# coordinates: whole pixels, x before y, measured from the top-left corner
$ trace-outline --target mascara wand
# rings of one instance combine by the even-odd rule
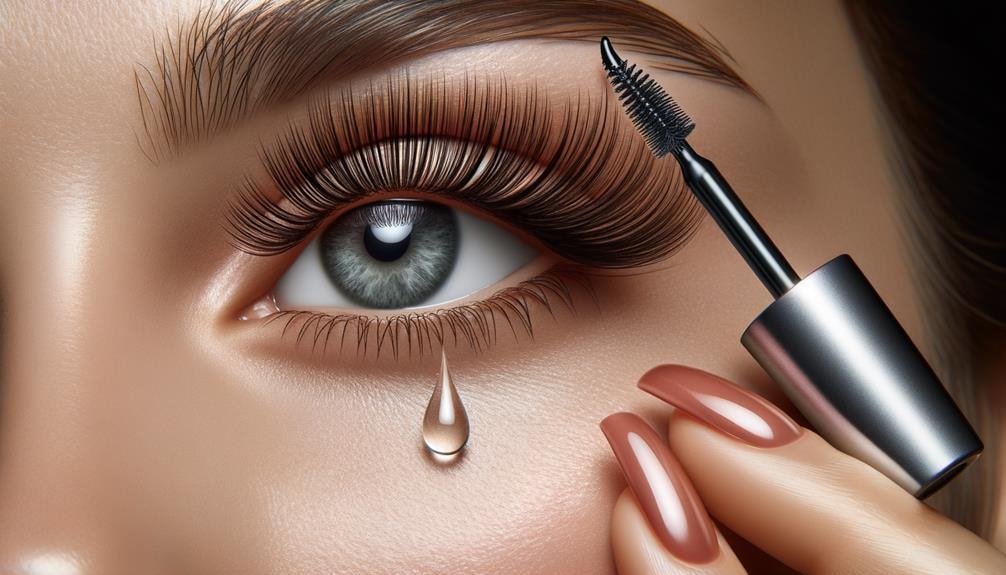
[[[681,168],[685,182],[775,299],[744,331],[740,341],[825,439],[841,450],[873,466],[921,500],[937,491],[980,455],[984,445],[914,344],[852,258],[845,253],[833,258],[801,279],[731,188],[714,164],[694,151],[686,139],[696,126],[659,84],[619,56],[608,38],[601,38],[601,58],[608,78],[631,120],[657,158],[672,154]]]
[[[602,61],[614,88],[634,124],[642,134],[657,157],[673,154],[679,163],[686,183],[733,244],[774,298],[778,298],[799,282],[800,278],[735,193],[713,163],[696,153],[685,139],[696,126],[685,113],[655,81],[620,58],[607,38],[601,38]]]

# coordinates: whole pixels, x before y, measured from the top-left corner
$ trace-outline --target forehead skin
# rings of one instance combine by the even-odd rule
[[[153,166],[136,143],[140,119],[133,74],[137,63],[150,61],[155,39],[195,12],[198,2],[97,0],[63,5],[14,0],[0,6],[0,295],[4,311],[0,382],[0,564],[5,572],[37,573],[45,565],[63,566],[69,573],[400,573],[404,572],[611,573],[607,517],[623,484],[596,422],[614,410],[633,410],[658,422],[663,408],[634,389],[635,378],[661,361],[691,364],[740,381],[784,405],[783,398],[738,344],[739,334],[770,299],[711,221],[661,270],[637,277],[597,281],[600,310],[536,318],[536,342],[504,343],[484,355],[454,350],[455,379],[472,419],[472,441],[461,464],[441,469],[422,456],[418,431],[437,368],[435,359],[368,364],[298,351],[274,331],[243,328],[234,317],[284,271],[232,250],[220,228],[229,189],[257,165],[255,143],[286,121],[283,113],[268,114],[169,166]],[[836,2],[747,2],[680,0],[653,3],[697,31],[707,30],[726,47],[765,104],[732,88],[669,72],[654,72],[699,123],[691,142],[716,163],[802,275],[839,253],[851,253],[921,346],[919,316],[896,223],[894,187],[882,152],[886,143],[851,33]],[[602,89],[603,78],[591,72],[597,48],[558,42],[542,46],[536,74],[550,67]],[[521,43],[472,48],[431,56],[424,66],[516,68]]]

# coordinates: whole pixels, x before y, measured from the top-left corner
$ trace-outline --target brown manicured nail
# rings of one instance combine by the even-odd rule
[[[657,433],[639,416],[629,413],[616,413],[605,418],[600,424],[628,483],[655,533],[667,549],[680,560],[693,563],[707,563],[718,557],[719,549],[714,526],[685,472]]]
[[[751,445],[764,448],[776,447],[790,443],[802,435],[803,429],[781,410],[759,396],[715,375],[693,368],[681,365],[661,365],[645,373],[637,384],[639,388],[688,413],[714,428]]]

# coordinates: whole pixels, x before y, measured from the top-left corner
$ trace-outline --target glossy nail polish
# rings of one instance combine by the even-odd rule
[[[719,548],[713,523],[681,466],[673,456],[664,442],[650,426],[637,415],[629,413],[616,413],[604,419],[600,425],[613,451],[627,481],[657,537],[674,556],[683,561],[693,563],[708,563],[718,556]]]
[[[642,376],[638,384],[641,389],[686,412],[712,427],[745,443],[762,448],[776,447],[790,443],[802,435],[803,429],[782,411],[763,398],[713,374],[683,365],[662,365],[652,369]]]

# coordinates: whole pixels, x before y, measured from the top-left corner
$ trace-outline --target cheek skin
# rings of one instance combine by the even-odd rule
[[[169,2],[156,11],[137,5],[135,30],[108,21],[117,4],[89,3],[78,16],[103,36],[79,37],[26,8],[13,25],[39,36],[47,53],[13,47],[25,69],[0,68],[0,83],[20,87],[0,94],[0,108],[9,112],[0,162],[0,249],[5,307],[0,423],[0,567],[46,548],[67,553],[97,572],[153,572],[167,564],[187,573],[476,571],[570,573],[612,572],[607,522],[624,483],[596,423],[613,411],[629,410],[657,421],[667,409],[634,388],[638,377],[659,362],[686,363],[748,385],[778,404],[786,402],[739,345],[739,334],[771,299],[712,222],[706,220],[686,249],[648,275],[596,281],[600,312],[583,301],[575,317],[560,311],[555,322],[537,313],[535,342],[505,343],[480,356],[461,349],[451,356],[452,371],[471,420],[471,438],[463,459],[449,467],[437,466],[423,454],[419,428],[438,368],[436,359],[366,367],[348,360],[295,364],[283,357],[244,353],[218,319],[241,308],[220,310],[220,302],[254,301],[253,292],[226,280],[230,260],[217,223],[221,205],[195,205],[196,198],[210,196],[255,159],[252,148],[235,150],[214,179],[192,170],[170,202],[143,158],[121,113],[136,106],[130,73],[137,54],[149,51],[150,30],[183,9]],[[914,336],[919,331],[890,210],[890,190],[853,44],[842,28],[832,34],[833,5],[801,6],[799,28],[768,10],[703,3],[675,2],[666,10],[717,32],[773,110],[728,89],[671,74],[655,73],[699,124],[691,143],[715,162],[801,274],[844,250],[852,254]],[[847,118],[813,111],[837,98],[855,105]],[[557,51],[548,61],[567,71],[576,68]],[[787,30],[770,39],[754,30]],[[122,79],[122,88],[109,89],[108,77]]]

